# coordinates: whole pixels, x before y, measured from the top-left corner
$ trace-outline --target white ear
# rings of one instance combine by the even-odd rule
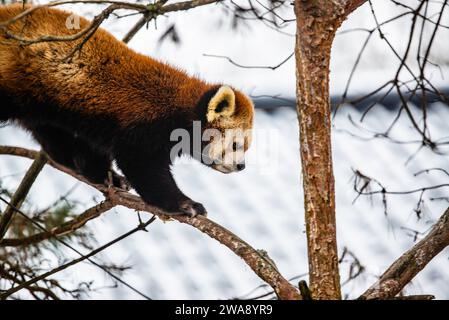
[[[221,117],[229,117],[234,113],[235,109],[235,96],[234,92],[230,87],[226,86],[221,86],[214,96],[213,96],[209,102],[207,112],[207,119],[209,123]]]

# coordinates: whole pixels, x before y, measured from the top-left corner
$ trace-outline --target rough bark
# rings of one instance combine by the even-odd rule
[[[313,299],[341,299],[337,249],[335,209],[334,180],[332,162],[331,139],[331,115],[329,93],[329,70],[331,47],[336,31],[348,14],[365,1],[359,0],[352,1],[344,0],[329,1],[325,0],[295,0],[295,10],[297,25],[297,32],[295,53],[296,59],[297,93],[297,108],[300,131],[300,139],[306,227],[308,246],[310,288]]]

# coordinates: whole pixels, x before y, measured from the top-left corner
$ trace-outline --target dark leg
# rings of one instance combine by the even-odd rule
[[[12,118],[12,110],[19,109],[15,106],[14,106],[10,98],[9,98],[4,94],[3,94],[1,88],[0,91],[0,124],[1,122],[5,122],[8,120]]]
[[[129,182],[143,199],[147,203],[158,207],[171,214],[187,214],[191,216],[202,215],[206,215],[206,211],[202,204],[195,202],[182,193],[176,184],[170,171],[170,165],[169,156],[166,152],[152,153],[145,152],[145,147],[138,147],[122,146],[116,153],[115,157],[118,165],[123,172]]]
[[[2,97],[0,93],[0,124],[3,122],[5,122],[11,119],[12,117],[10,110],[8,110],[12,107],[7,103],[9,103],[8,101],[2,102],[1,102]]]
[[[111,157],[97,152],[82,139],[76,137],[71,133],[55,127],[49,126],[26,126],[32,133],[35,138],[52,159],[62,165],[74,170],[82,175],[92,182],[99,184],[107,183],[108,179],[108,174],[111,169]],[[121,187],[121,183],[116,176],[113,182],[115,186]]]
[[[3,122],[7,121],[8,119],[9,118],[7,113],[5,109],[1,109],[5,107],[0,107],[0,123]]]

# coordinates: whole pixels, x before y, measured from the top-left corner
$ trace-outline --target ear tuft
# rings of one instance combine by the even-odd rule
[[[233,90],[228,86],[221,86],[214,96],[211,99],[208,104],[207,117],[208,122],[211,122],[221,117],[229,117],[234,113],[235,109],[235,94]]]

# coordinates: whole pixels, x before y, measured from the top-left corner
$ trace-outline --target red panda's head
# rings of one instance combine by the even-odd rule
[[[207,165],[216,170],[225,173],[229,173],[245,169],[245,153],[250,146],[252,138],[252,133],[254,110],[254,106],[250,98],[238,91],[228,86],[223,85],[215,92],[208,102],[206,112],[206,116],[207,128],[203,134],[207,142],[203,152],[210,162]]]

